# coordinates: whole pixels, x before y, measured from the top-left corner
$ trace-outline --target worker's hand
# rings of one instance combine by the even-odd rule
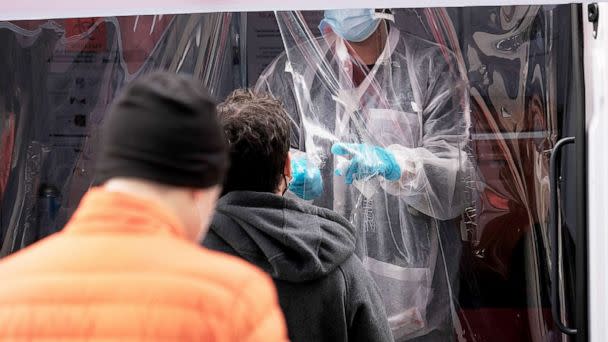
[[[289,185],[289,190],[296,194],[299,197],[305,200],[311,200],[319,197],[323,191],[323,182],[319,168],[309,161],[306,155],[302,154],[291,158],[292,179]]]
[[[345,176],[345,184],[351,184],[355,180],[367,180],[379,175],[390,181],[395,181],[400,179],[401,175],[401,168],[397,163],[393,153],[383,148],[377,146],[362,144],[337,143],[332,146],[331,151],[333,154],[350,158],[347,166],[343,169],[336,170],[335,174],[339,176]]]

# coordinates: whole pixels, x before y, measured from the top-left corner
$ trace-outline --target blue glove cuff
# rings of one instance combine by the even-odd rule
[[[402,174],[401,169],[394,156],[392,152],[385,149],[380,149],[385,155],[387,164],[385,173],[384,178],[390,181],[396,181],[400,179]]]

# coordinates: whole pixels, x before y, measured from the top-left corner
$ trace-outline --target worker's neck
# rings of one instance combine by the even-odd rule
[[[387,29],[385,24],[381,23],[376,31],[367,39],[362,42],[349,42],[349,47],[352,55],[360,59],[361,62],[366,65],[375,65],[384,48],[387,35]]]

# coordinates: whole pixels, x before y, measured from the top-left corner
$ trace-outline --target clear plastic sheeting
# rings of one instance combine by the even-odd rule
[[[292,119],[292,148],[302,167],[311,168],[311,176],[321,174],[323,188],[301,186],[306,197],[322,193],[314,202],[343,214],[358,228],[358,253],[380,288],[397,341],[569,341],[554,328],[551,318],[549,218],[549,154],[558,138],[572,135],[581,111],[571,103],[582,98],[584,90],[574,88],[581,80],[572,67],[573,35],[579,35],[570,19],[579,15],[577,5],[392,9],[394,20],[383,20],[370,44],[348,43],[326,28],[318,30],[323,11],[195,14],[0,22],[0,258],[61,229],[92,182],[100,125],[113,98],[127,82],[155,68],[194,75],[219,98],[245,83],[283,99]],[[576,199],[571,167],[580,159],[566,149],[561,162],[562,229],[560,239],[564,256],[572,252],[576,226],[571,212]],[[564,262],[559,285],[562,320],[572,327],[573,265]]]
[[[415,31],[454,50],[469,86],[472,124],[471,137],[478,179],[475,210],[464,212],[469,221],[461,230],[462,250],[459,273],[458,309],[464,339],[474,341],[562,341],[570,339],[557,331],[551,319],[551,304],[571,307],[573,274],[572,265],[565,265],[563,286],[560,290],[563,303],[550,303],[548,296],[550,283],[548,275],[551,268],[548,219],[549,197],[549,155],[558,137],[572,135],[576,119],[580,117],[570,102],[583,96],[583,90],[571,87],[575,76],[571,63],[572,37],[580,33],[571,29],[571,16],[576,14],[576,5],[570,6],[526,6],[415,10],[408,18],[422,25]],[[566,152],[563,166],[564,184],[574,184],[574,177],[566,170],[573,165]],[[562,232],[565,251],[571,248],[572,239],[568,232]],[[570,202],[576,202],[575,191],[567,191],[562,194]],[[564,222],[570,221],[573,213],[564,208]],[[573,313],[562,309],[565,322]]]
[[[5,162],[0,163],[0,198],[3,196],[8,180],[9,173],[12,162],[12,153],[15,135],[15,124],[14,115],[11,113],[5,113],[5,117],[0,118],[1,127],[0,125],[0,148],[0,159]]]
[[[549,275],[551,268],[549,257],[552,247],[549,241],[549,157],[552,148],[559,137],[573,134],[575,120],[580,118],[569,99],[583,97],[583,89],[572,89],[573,68],[571,64],[572,36],[581,32],[572,31],[571,18],[577,7],[573,6],[529,6],[468,8],[447,12],[426,9],[424,18],[430,23],[437,21],[441,24],[433,29],[433,35],[446,41],[450,47],[458,48],[460,56],[465,63],[471,96],[473,150],[476,157],[480,178],[475,224],[467,231],[461,267],[460,305],[467,330],[479,339],[497,336],[497,327],[501,333],[499,340],[551,341],[569,340],[552,325],[551,306],[572,302],[573,269],[564,269],[566,288],[560,288],[562,303],[549,303]],[[575,178],[563,170],[564,184],[574,184]],[[572,240],[568,233],[564,232],[564,250],[568,250]],[[562,194],[571,202],[576,202],[576,193],[569,192]],[[573,313],[562,309],[564,322]],[[564,165],[565,170],[573,166],[572,159]],[[574,213],[563,210],[568,221]]]
[[[231,13],[216,13],[172,16],[142,16],[10,22],[0,22],[0,120],[0,256],[4,256],[62,228],[93,181],[93,172],[100,127],[109,105],[118,92],[126,83],[144,73],[158,69],[195,75],[219,98],[235,87],[234,83],[238,81],[233,70],[234,37]]]
[[[307,155],[311,167],[321,168],[325,193],[314,202],[345,215],[358,229],[358,252],[381,290],[396,339],[423,341],[545,341],[559,339],[550,319],[548,262],[549,152],[560,134],[570,131],[573,120],[560,118],[570,117],[567,96],[583,96],[580,89],[569,89],[571,37],[573,33],[567,24],[557,27],[556,22],[570,23],[571,6],[514,6],[510,7],[393,10],[394,21],[384,20],[372,37],[374,44],[349,43],[328,29],[321,36],[309,20],[313,13],[277,12],[276,18],[285,49],[261,75],[255,89],[272,93],[284,101],[292,119],[292,148]],[[368,172],[350,185],[345,184],[344,171],[351,161],[331,153],[335,143],[363,144],[365,153],[351,153],[349,157],[377,160],[377,153],[368,152],[377,147],[393,153],[402,173],[398,180],[389,180],[380,172]],[[561,298],[567,298],[565,286]]]
[[[357,226],[359,254],[381,290],[395,337],[400,340],[423,335],[449,325],[446,334],[450,333],[453,310],[448,306],[434,307],[435,302],[451,303],[452,290],[445,277],[435,275],[455,273],[444,265],[443,258],[457,258],[458,254],[448,256],[438,240],[443,226],[463,214],[466,207],[471,205],[471,193],[468,189],[474,173],[468,152],[470,121],[467,90],[453,53],[434,43],[403,32],[388,20],[380,24],[372,50],[373,61],[358,54],[358,48],[331,31],[325,31],[323,38],[314,36],[299,12],[280,12],[277,17],[286,52],[275,60],[261,76],[257,85],[257,91],[268,91],[285,102],[293,124],[292,148],[305,152],[312,163],[321,168],[325,187],[323,196],[316,203],[330,208],[350,219]],[[348,186],[343,178],[335,174],[346,161],[331,153],[334,143],[365,144],[357,151],[362,159],[373,158],[374,146],[392,152],[401,171],[397,179],[391,181],[372,171]]]

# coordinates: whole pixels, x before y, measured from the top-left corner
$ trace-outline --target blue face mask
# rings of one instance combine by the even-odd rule
[[[394,20],[392,14],[383,13],[379,13],[372,9],[343,9],[339,10],[326,10],[324,13],[324,18],[319,25],[319,29],[323,32],[328,24],[334,33],[347,40],[353,42],[362,42],[371,36],[376,30],[381,20],[384,19]]]

